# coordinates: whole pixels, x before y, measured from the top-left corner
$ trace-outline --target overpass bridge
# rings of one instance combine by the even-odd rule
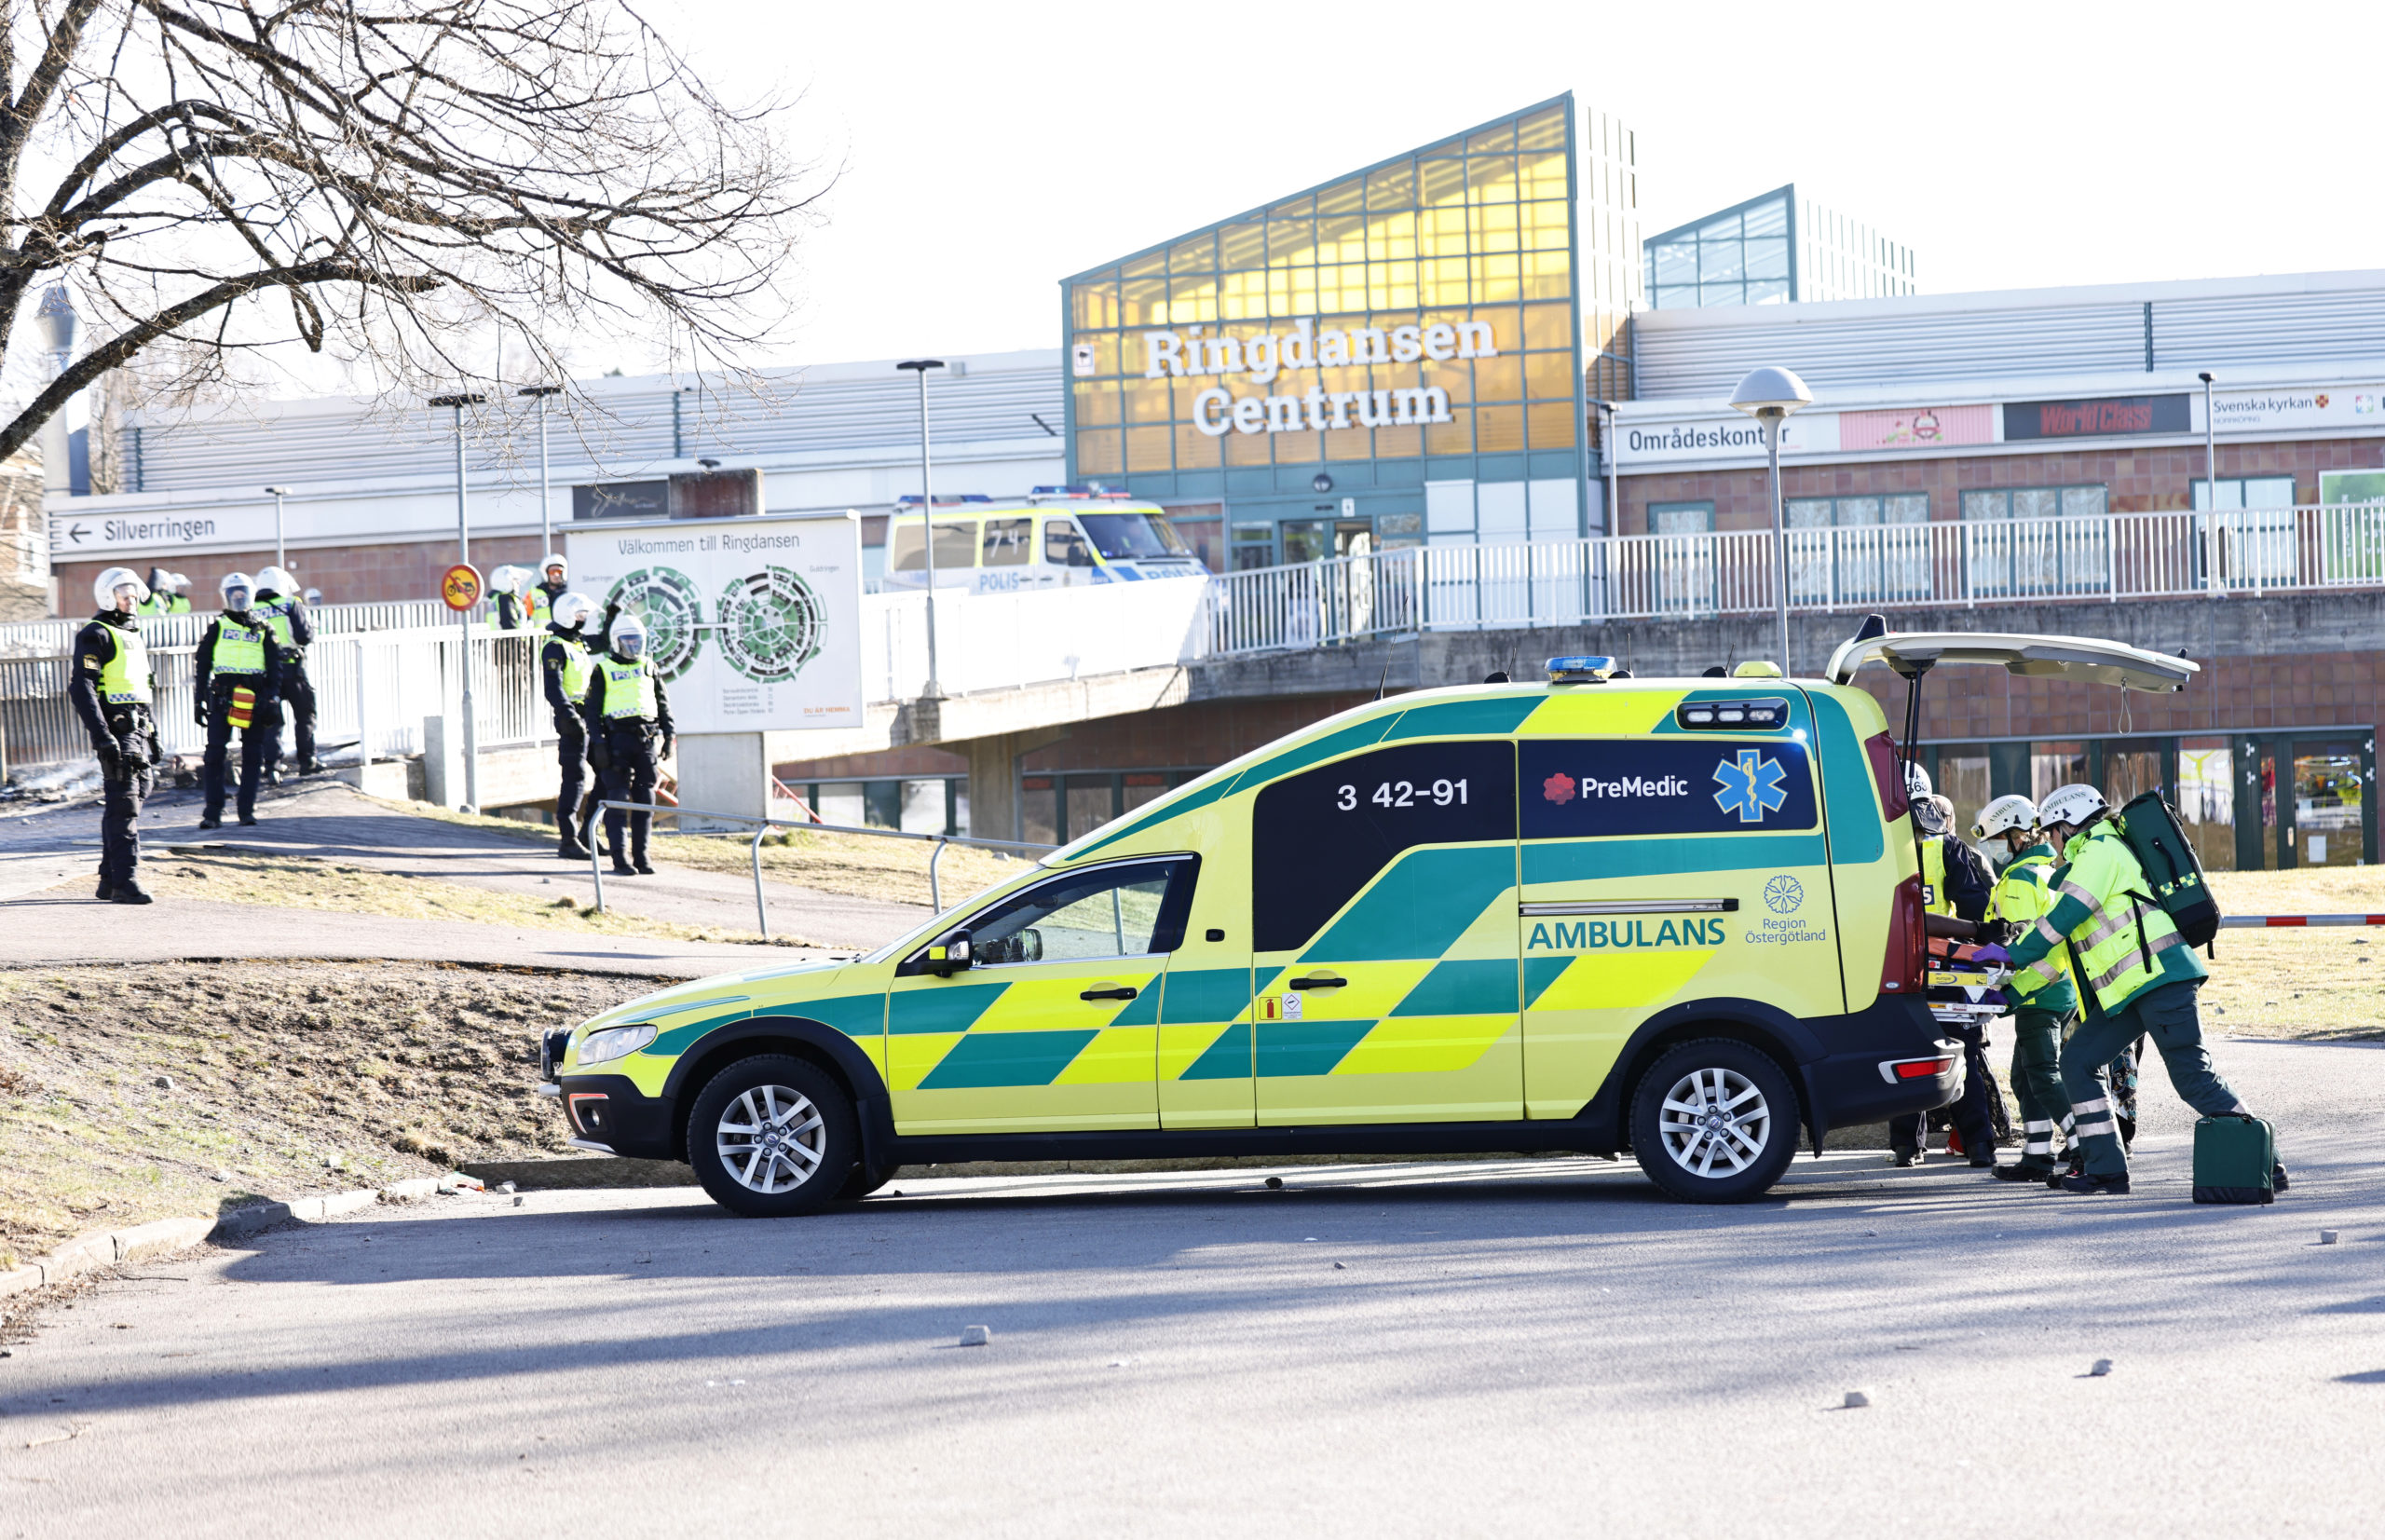
[[[1207,578],[996,594],[935,594],[940,692],[927,688],[927,593],[865,594],[862,607],[865,725],[853,729],[770,735],[773,764],[938,745],[967,759],[974,833],[1015,838],[1019,759],[1087,724],[1142,718],[1212,702],[1272,702],[1321,714],[1370,694],[1476,682],[1500,669],[1522,677],[1560,652],[1610,652],[1641,675],[1691,675],[1777,651],[1774,597],[1784,564],[1768,531],[1409,549]],[[2385,652],[2385,504],[1790,530],[1786,554],[1793,670],[1815,671],[1868,611],[1884,612],[1894,628],[2088,633],[2224,665],[2230,661]],[[435,605],[376,605],[322,610],[313,662],[326,743],[358,740],[373,756],[422,755],[459,697],[457,626]],[[0,724],[13,766],[88,763],[87,748],[62,701],[64,655],[76,621],[0,628]],[[546,722],[526,639],[477,633],[474,641],[480,743],[535,752]],[[187,656],[203,615],[149,622],[167,697],[158,711],[172,752],[201,747],[187,704]],[[2179,708],[2215,710],[2224,680],[2216,674]]]

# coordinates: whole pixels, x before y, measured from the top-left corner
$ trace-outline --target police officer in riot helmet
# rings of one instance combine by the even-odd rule
[[[266,618],[252,608],[257,590],[248,575],[233,571],[221,579],[223,610],[204,634],[194,657],[196,717],[208,730],[202,782],[204,802],[201,829],[219,828],[225,797],[230,739],[237,733],[242,748],[238,800],[238,823],[253,826],[256,791],[278,743],[281,718],[281,653]]]
[[[1928,914],[1954,918],[1976,925],[1984,919],[1994,885],[1978,855],[1951,831],[1951,804],[1935,795],[1928,773],[1917,764],[1906,765],[1908,800],[1920,840],[1924,908]],[[1942,1025],[1942,1029],[1963,1043],[1967,1070],[1963,1094],[1948,1111],[1970,1165],[1986,1169],[1995,1166],[1996,1134],[1990,1097],[1997,1096],[1986,1058],[1984,1032],[1975,1028]],[[1927,1114],[1914,1113],[1890,1120],[1891,1164],[1906,1167],[1919,1165]]]
[[[544,596],[550,612],[568,590],[567,583],[568,564],[561,553],[550,553],[540,565],[538,588]]]
[[[138,882],[139,846],[137,822],[143,802],[154,786],[154,768],[161,756],[152,711],[154,688],[146,647],[135,615],[155,593],[129,568],[112,567],[101,573],[93,585],[99,611],[76,635],[68,697],[90,738],[102,772],[102,856],[97,899],[143,905],[153,900]]]
[[[579,593],[566,593],[552,600],[547,638],[539,646],[544,695],[552,710],[558,739],[559,787],[554,814],[559,831],[559,857],[584,861],[591,855],[582,840],[582,799],[587,784],[586,766],[590,742],[588,729],[580,715],[580,703],[587,692],[595,661],[584,629],[595,614],[593,601]]]
[[[286,570],[277,566],[265,567],[256,575],[255,611],[273,632],[279,664],[279,698],[288,702],[294,731],[299,773],[312,775],[326,769],[316,755],[317,700],[307,672],[307,647],[315,637],[308,608],[296,582]],[[267,770],[272,770],[280,755],[278,732],[268,756]]]
[[[177,592],[187,585],[187,580],[159,566],[153,566],[147,579],[149,596],[138,607],[137,613],[143,615],[164,615],[189,612],[189,602]]]
[[[634,612],[622,611],[609,622],[609,650],[595,660],[581,707],[589,736],[591,761],[600,772],[605,799],[650,804],[660,773],[659,762],[671,755],[675,738],[664,685],[647,654],[647,633],[643,620]],[[606,810],[606,835],[615,875],[652,875],[647,848],[651,813]],[[624,821],[629,834],[625,863],[623,840]]]

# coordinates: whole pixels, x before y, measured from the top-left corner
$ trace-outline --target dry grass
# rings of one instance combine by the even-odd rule
[[[927,841],[793,829],[773,833],[762,847],[765,876],[818,892],[925,906],[932,901],[927,868],[933,848]],[[750,836],[677,836],[665,825],[659,825],[651,854],[656,863],[745,876],[751,872]],[[1026,859],[954,844],[947,848],[937,868],[947,907],[1026,870]],[[499,833],[551,846],[556,838],[553,828],[506,819],[463,814],[432,804],[368,798],[395,811]]]
[[[641,918],[616,910],[603,913],[566,895],[549,900],[520,893],[342,863],[299,857],[209,852],[160,856],[143,862],[143,876],[159,894],[269,907],[298,908],[519,926],[586,935],[642,936],[725,943],[807,947],[812,944],[782,935],[766,944],[756,931],[690,925]]]
[[[430,1174],[467,1159],[521,1158],[562,1152],[567,1135],[550,1100],[535,1094],[538,1035],[648,990],[650,980],[424,963],[266,962],[0,970],[0,1269],[82,1232]]]

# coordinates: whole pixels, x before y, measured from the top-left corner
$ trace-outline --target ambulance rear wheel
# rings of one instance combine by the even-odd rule
[[[834,1200],[854,1168],[859,1152],[857,1124],[851,1099],[832,1076],[812,1063],[790,1056],[764,1054],[730,1064],[703,1086],[690,1109],[687,1140],[689,1161],[706,1192],[724,1206],[747,1217],[785,1217],[817,1212]]]
[[[1800,1125],[1794,1090],[1783,1070],[1768,1055],[1739,1042],[1714,1038],[1680,1044],[1663,1054],[1640,1080],[1632,1103],[1631,1142],[1636,1159],[1650,1179],[1673,1197],[1692,1202],[1728,1203],[1752,1199],[1772,1187],[1793,1158]]]

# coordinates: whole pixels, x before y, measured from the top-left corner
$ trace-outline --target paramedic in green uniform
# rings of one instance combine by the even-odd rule
[[[2070,1122],[2070,1103],[2058,1070],[2063,1029],[2078,1005],[2065,948],[2057,949],[2031,968],[2017,970],[2006,989],[2014,1001],[2015,1041],[2010,1073],[2024,1120],[2024,1153],[2018,1164],[1996,1165],[1993,1175],[2003,1180],[2046,1180],[2058,1169],[2052,1148],[2055,1131]],[[2055,893],[2051,879],[2059,856],[2037,833],[2038,811],[2027,797],[2007,794],[1984,807],[1971,832],[1977,840],[2000,840],[2010,854],[1992,893],[1988,911],[1991,934],[1999,923],[2005,939],[2017,938],[2054,906]]]

